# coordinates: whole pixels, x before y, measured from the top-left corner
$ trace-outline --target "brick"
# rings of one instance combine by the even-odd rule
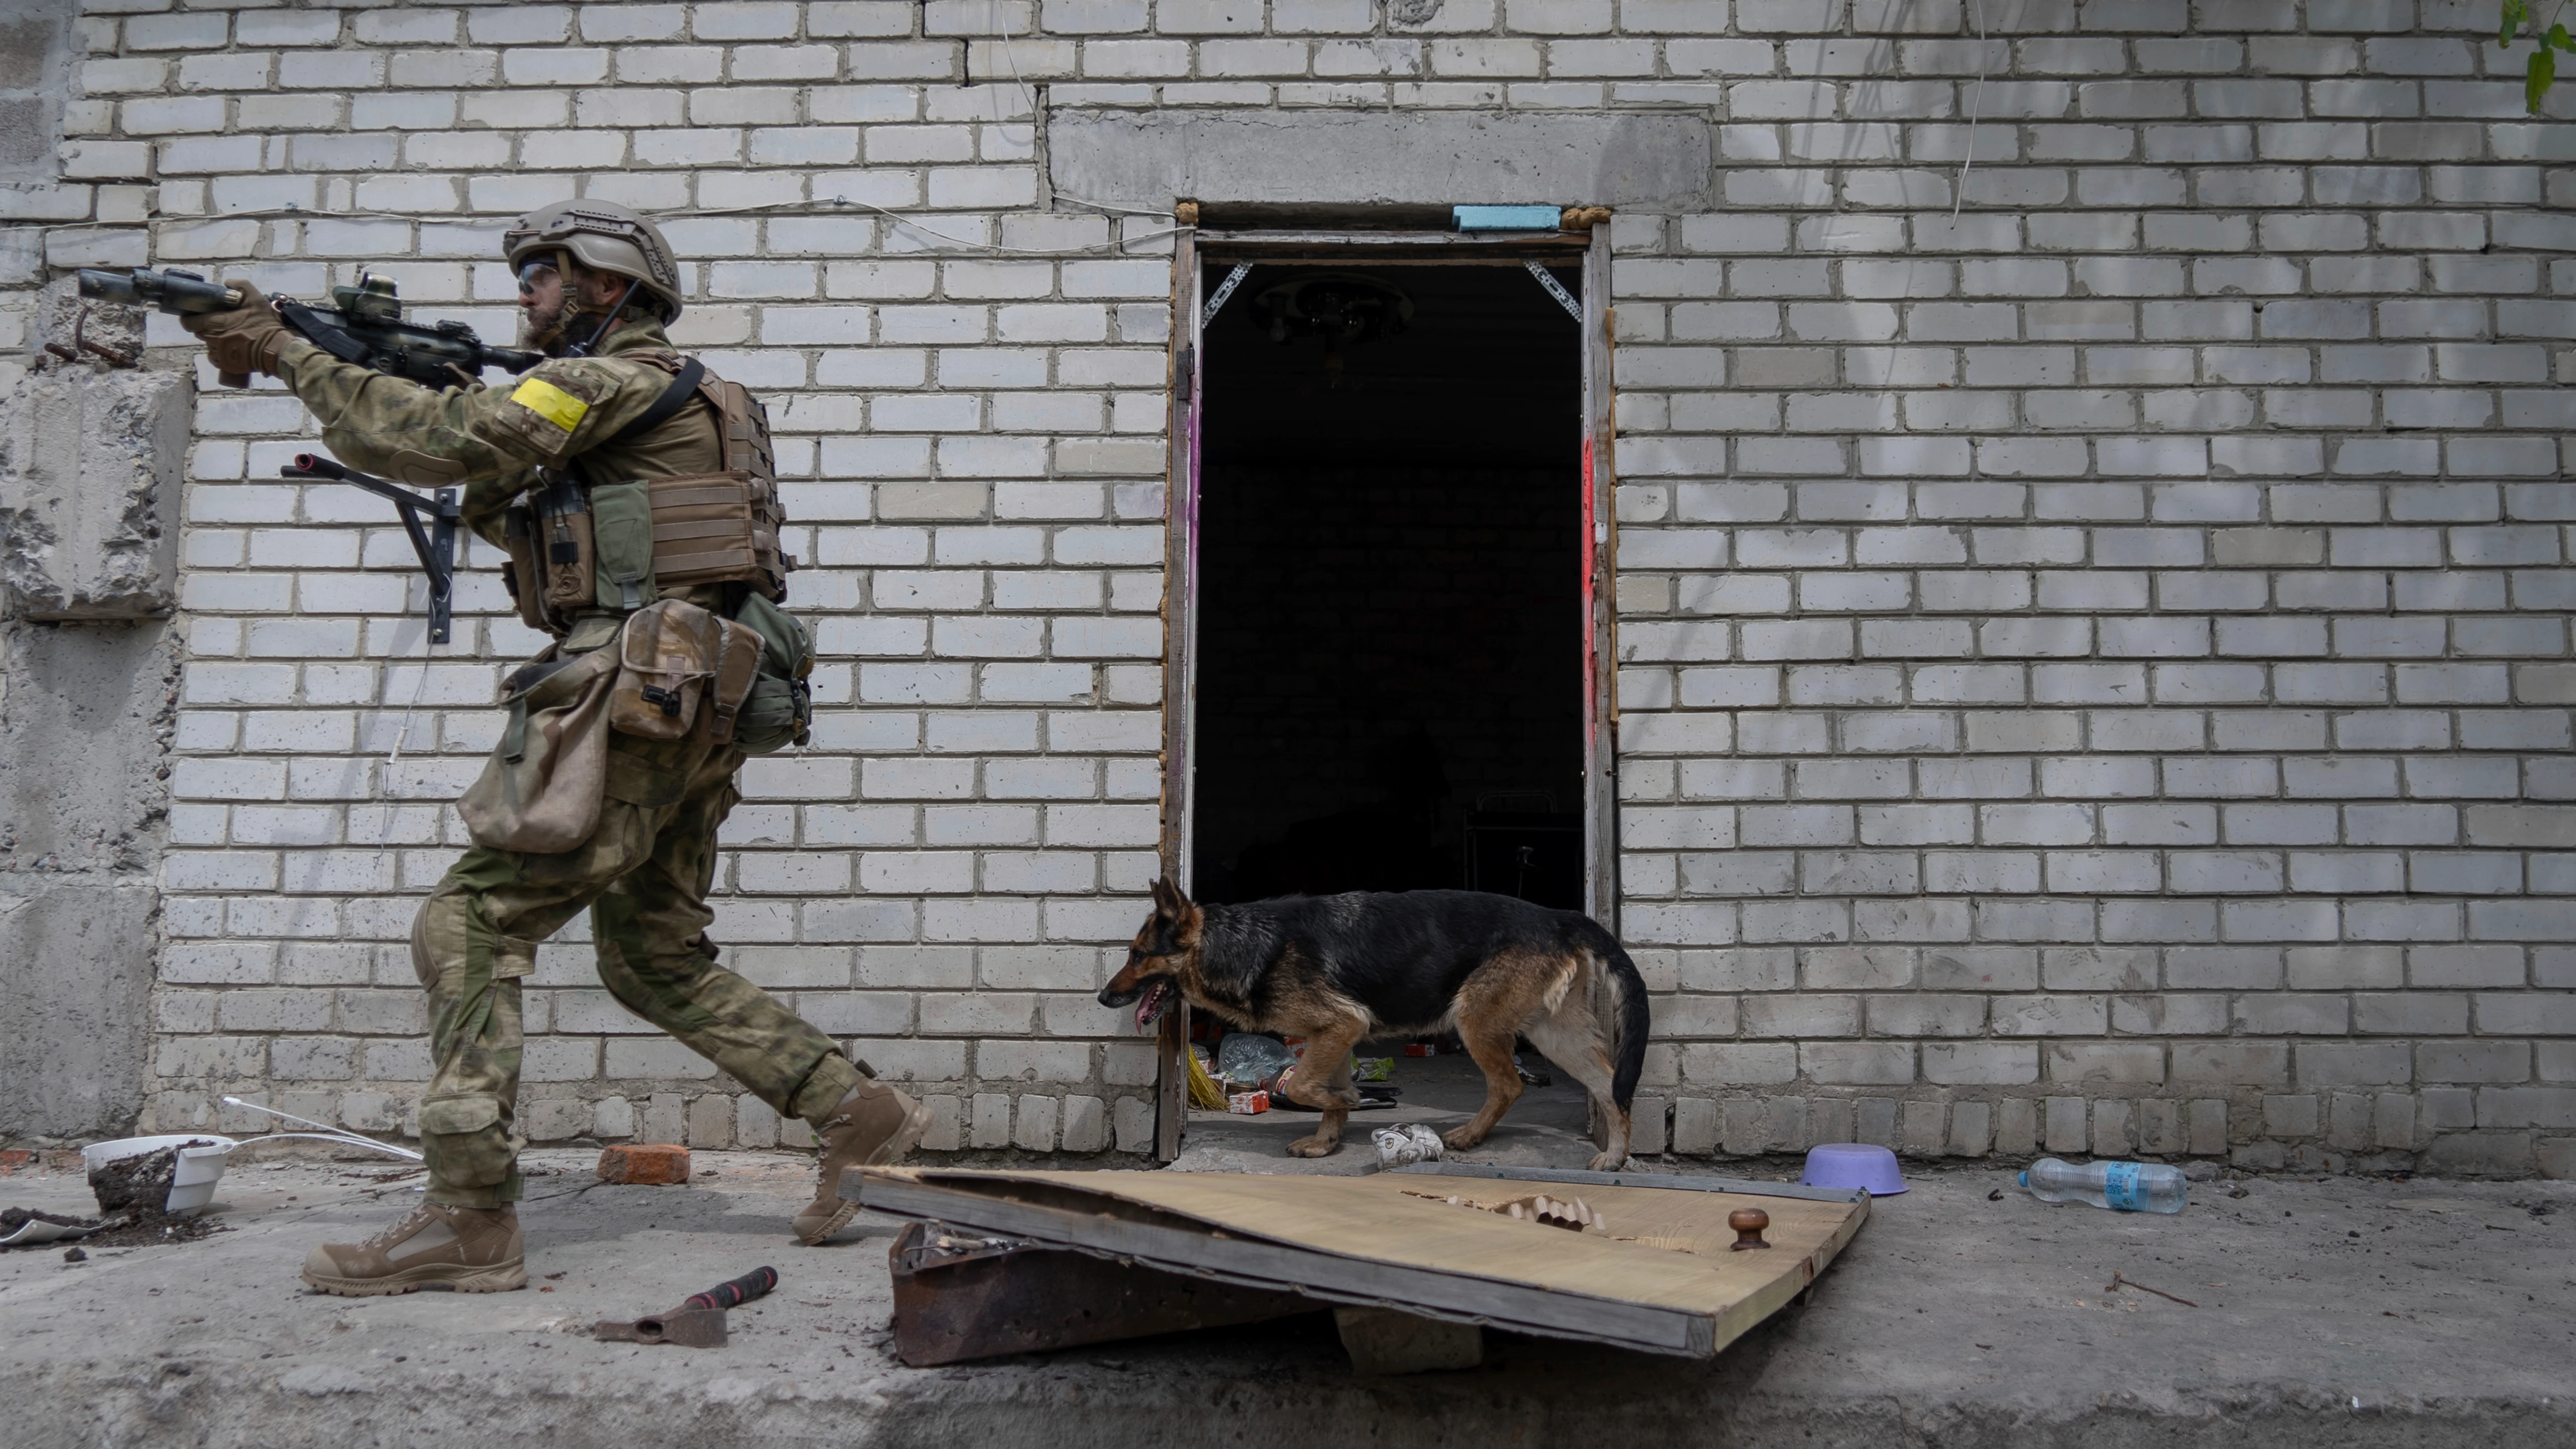
[[[595,1169],[596,1176],[604,1182],[628,1185],[685,1185],[692,1178],[688,1147],[673,1145],[617,1144],[603,1149]]]

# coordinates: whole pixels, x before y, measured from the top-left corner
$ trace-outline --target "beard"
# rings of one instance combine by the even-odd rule
[[[563,340],[568,309],[560,302],[548,310],[522,306],[519,312],[517,330],[517,346],[521,349],[555,355]]]

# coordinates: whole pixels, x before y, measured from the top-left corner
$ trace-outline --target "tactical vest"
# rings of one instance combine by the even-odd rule
[[[657,351],[624,355],[675,374],[674,381],[646,412],[587,451],[593,453],[645,435],[694,401],[705,401],[716,417],[725,471],[651,479],[603,480],[578,456],[563,471],[540,470],[541,487],[505,516],[505,540],[511,560],[507,579],[523,622],[561,637],[585,608],[632,614],[666,591],[738,581],[772,602],[783,601],[794,560],[779,548],[783,517],[765,411],[744,386],[718,379],[695,360]]]
[[[674,374],[673,382],[642,415],[558,469],[539,469],[540,485],[505,512],[506,582],[523,622],[563,640],[583,613],[633,615],[663,596],[705,585],[728,585],[721,614],[756,631],[766,643],[736,741],[753,754],[803,741],[811,706],[806,680],[815,662],[811,637],[802,625],[773,605],[784,601],[795,560],[779,546],[784,522],[765,410],[744,386],[716,378],[698,361],[659,350],[620,355]],[[588,457],[647,434],[693,403],[703,401],[716,419],[723,471],[658,478],[605,479]]]

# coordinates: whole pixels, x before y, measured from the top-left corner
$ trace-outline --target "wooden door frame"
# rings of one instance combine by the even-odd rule
[[[1174,232],[1171,332],[1167,349],[1168,448],[1165,506],[1164,655],[1160,864],[1163,876],[1191,890],[1195,751],[1195,676],[1199,575],[1200,423],[1204,379],[1201,269],[1209,261],[1337,265],[1519,265],[1530,259],[1581,266],[1584,683],[1587,699],[1583,792],[1585,900],[1589,914],[1616,933],[1615,541],[1609,227],[1604,220],[1582,241],[1573,233],[1478,236],[1453,233],[1304,230],[1210,231],[1185,223]],[[1165,1163],[1179,1155],[1187,1115],[1189,1008],[1182,1001],[1158,1025],[1154,1156]]]

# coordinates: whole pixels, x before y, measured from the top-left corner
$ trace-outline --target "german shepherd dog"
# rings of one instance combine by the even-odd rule
[[[1291,1155],[1319,1158],[1336,1150],[1350,1108],[1360,1101],[1348,1068],[1353,1047],[1366,1038],[1455,1030],[1487,1079],[1487,1100],[1472,1121],[1443,1135],[1448,1148],[1465,1149],[1481,1142],[1522,1091],[1512,1049],[1522,1037],[1584,1085],[1595,1107],[1596,1171],[1618,1170],[1628,1156],[1630,1112],[1648,1037],[1649,1011],[1643,980],[1617,940],[1590,918],[1499,895],[1445,890],[1284,897],[1245,904],[1194,904],[1167,881],[1153,882],[1154,911],[1134,939],[1126,964],[1098,995],[1103,1006],[1136,1004],[1140,1028],[1164,1014],[1177,994],[1240,1029],[1305,1036],[1306,1055],[1281,1095],[1323,1113],[1317,1133],[1290,1144]],[[1608,1021],[1587,1005],[1595,984],[1607,986]]]

